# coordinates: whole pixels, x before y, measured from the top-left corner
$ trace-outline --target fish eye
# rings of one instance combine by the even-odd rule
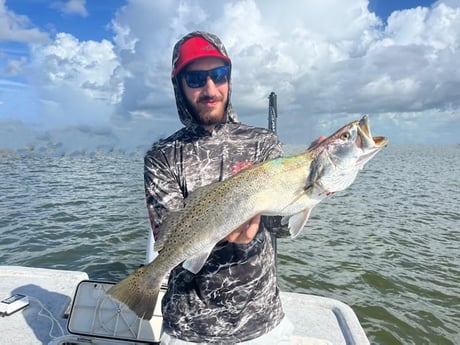
[[[343,133],[340,137],[340,139],[345,141],[349,139],[350,139],[351,135],[349,132],[347,132]]]

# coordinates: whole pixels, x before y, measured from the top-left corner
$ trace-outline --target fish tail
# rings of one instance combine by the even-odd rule
[[[112,287],[107,292],[107,294],[114,299],[124,304],[136,314],[139,318],[149,320],[152,318],[159,293],[161,284],[161,279],[157,279],[149,284],[144,281],[145,275],[145,270],[141,268]]]

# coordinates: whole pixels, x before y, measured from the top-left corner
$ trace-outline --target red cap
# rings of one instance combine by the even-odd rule
[[[178,58],[175,64],[172,72],[172,76],[175,77],[185,66],[199,58],[206,57],[216,57],[221,59],[229,63],[231,62],[230,58],[224,55],[211,43],[202,37],[200,36],[196,36],[189,39],[183,43],[179,50]]]

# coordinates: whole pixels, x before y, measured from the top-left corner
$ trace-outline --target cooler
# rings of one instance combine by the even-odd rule
[[[93,344],[97,345],[120,344],[155,344],[159,343],[162,330],[162,326],[161,303],[157,303],[152,320],[144,320],[140,318],[125,305],[114,300],[106,293],[115,283],[88,280],[83,280],[78,284],[72,304],[67,324],[67,329],[70,335],[57,338],[50,342],[49,345],[68,345]],[[158,301],[162,299],[165,291],[161,289]]]

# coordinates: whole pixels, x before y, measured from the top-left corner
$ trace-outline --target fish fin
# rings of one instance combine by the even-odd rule
[[[298,236],[308,220],[311,213],[311,210],[312,209],[308,208],[303,211],[295,214],[290,217],[289,218],[288,223],[289,231],[291,235],[292,238],[296,238]],[[284,224],[288,221],[284,219],[286,217],[283,217],[282,224],[284,221]]]
[[[191,257],[184,261],[182,265],[184,269],[185,269],[195,274],[196,274],[201,270],[214,247],[210,245],[210,247],[203,251]]]
[[[149,320],[152,318],[159,293],[162,279],[156,279],[152,287],[147,287],[146,284],[142,284],[144,279],[146,278],[145,266],[139,269],[138,270],[110,288],[107,292],[108,295],[114,299],[124,304],[136,314],[140,318]]]

